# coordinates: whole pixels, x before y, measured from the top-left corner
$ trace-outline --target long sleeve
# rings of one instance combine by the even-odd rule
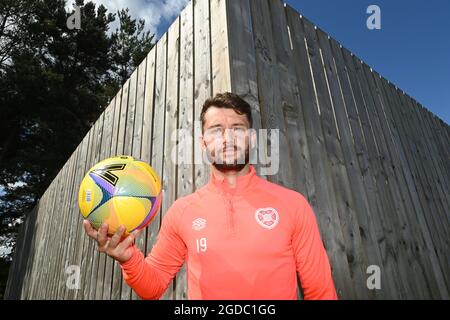
[[[327,254],[322,242],[316,219],[313,210],[305,198],[301,206],[299,211],[296,216],[297,220],[292,241],[295,255],[297,272],[303,289],[305,300],[321,299],[328,300],[332,300],[337,299],[337,295],[332,277],[331,270]]]
[[[130,260],[120,265],[124,279],[129,286],[135,291],[137,295],[143,299],[159,299],[165,292],[169,284],[183,264],[186,256],[187,248],[178,231],[176,223],[176,214],[180,213],[175,201],[163,218],[159,234],[156,242],[148,256],[144,258],[143,254],[133,243],[133,248],[134,252]]]

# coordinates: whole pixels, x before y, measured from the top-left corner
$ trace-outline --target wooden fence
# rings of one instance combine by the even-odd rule
[[[19,237],[5,297],[12,299],[139,299],[122,279],[119,267],[113,260],[97,252],[93,241],[85,236],[77,203],[77,191],[82,178],[92,165],[109,156],[125,154],[134,156],[150,163],[162,177],[164,197],[160,214],[136,242],[147,253],[156,240],[162,217],[176,198],[193,192],[210,178],[208,165],[197,164],[196,142],[193,138],[187,143],[188,154],[193,164],[175,164],[169,155],[174,150],[186,153],[186,144],[180,145],[171,136],[176,129],[188,130],[193,135],[199,128],[195,124],[204,100],[218,92],[231,91],[239,94],[251,104],[256,129],[280,129],[280,169],[278,174],[265,178],[301,192],[308,198],[317,216],[324,244],[327,250],[339,296],[344,299],[450,299],[450,127],[397,87],[379,74],[300,14],[279,0],[195,0],[189,3],[111,102],[61,170],[24,223]],[[186,299],[186,275],[184,266],[164,295],[163,299]],[[381,289],[368,289],[367,282],[372,270],[370,266],[380,267]],[[81,277],[78,289],[70,286],[71,271],[79,267]]]

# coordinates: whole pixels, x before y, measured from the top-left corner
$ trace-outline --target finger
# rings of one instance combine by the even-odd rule
[[[96,239],[97,237],[97,232],[92,226],[89,220],[85,219],[83,222],[83,224],[85,231],[90,238]]]
[[[103,223],[100,228],[98,234],[98,236],[97,241],[99,246],[101,247],[105,246],[107,242],[107,238],[108,224],[104,223]]]
[[[120,241],[124,232],[125,232],[125,227],[121,225],[111,239],[108,245],[109,248],[111,249],[115,249]]]
[[[119,243],[119,244],[117,247],[118,250],[124,250],[128,248],[134,241],[137,237],[141,231],[142,230],[137,230],[133,232],[126,238],[126,239]]]
[[[98,245],[97,250],[100,252],[107,252],[109,244],[110,240],[111,242],[111,237],[107,235],[107,239],[105,244],[102,246]]]

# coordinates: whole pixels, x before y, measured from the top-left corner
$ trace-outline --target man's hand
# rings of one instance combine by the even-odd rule
[[[120,226],[114,235],[110,238],[107,234],[108,229],[108,225],[104,223],[98,231],[93,228],[89,220],[83,220],[84,229],[88,236],[97,241],[98,246],[97,249],[99,252],[103,252],[114,259],[121,263],[128,261],[131,257],[133,253],[133,249],[131,247],[135,239],[140,232],[140,230],[135,231],[126,237],[122,238],[125,231],[125,226]]]

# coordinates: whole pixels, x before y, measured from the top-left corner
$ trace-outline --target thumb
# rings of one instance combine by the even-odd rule
[[[129,237],[131,242],[134,243],[135,239],[137,238],[140,233],[142,229],[138,229],[138,230],[133,231],[130,235]]]

